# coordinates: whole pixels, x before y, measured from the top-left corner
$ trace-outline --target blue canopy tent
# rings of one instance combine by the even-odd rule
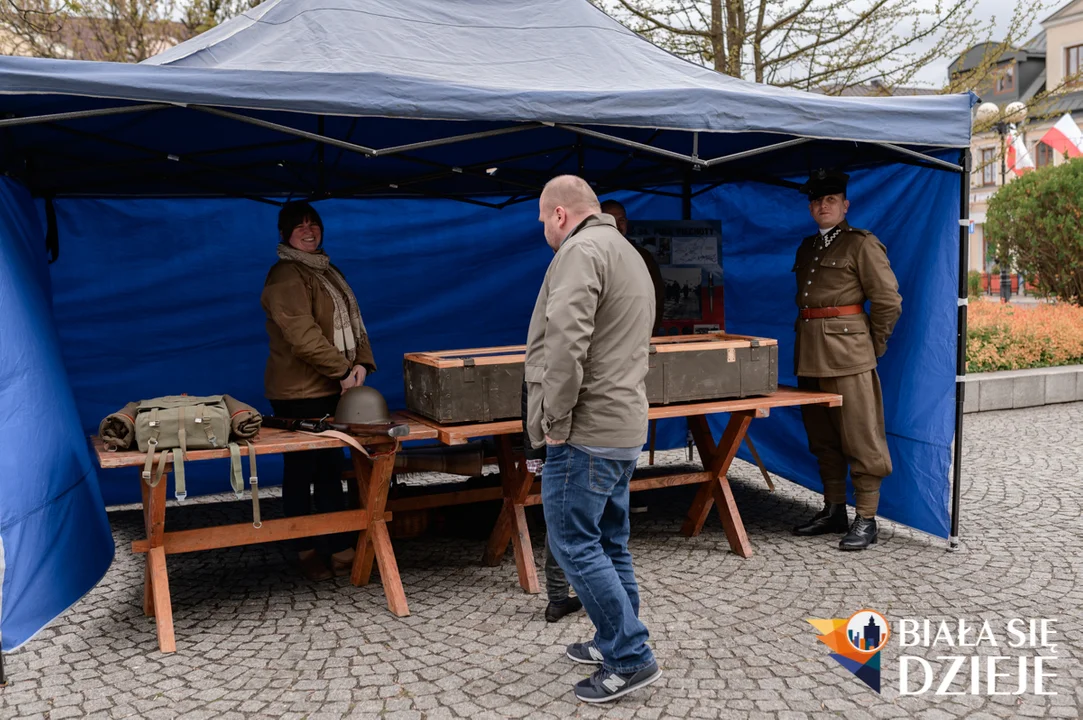
[[[780,382],[792,384],[792,254],[811,226],[797,185],[812,167],[838,167],[851,172],[852,223],[873,229],[886,245],[900,281],[905,310],[881,369],[895,472],[885,483],[882,515],[942,537],[958,535],[959,444],[955,442],[955,491],[949,523],[948,504],[952,441],[960,436],[965,326],[964,232],[972,95],[883,98],[828,97],[742,82],[675,58],[616,23],[584,0],[269,0],[257,8],[140,65],[0,57],[0,167],[9,178],[0,188],[0,274],[21,279],[0,288],[0,303],[10,295],[21,311],[3,315],[0,375],[30,378],[2,393],[4,416],[31,402],[58,422],[51,438],[0,435],[0,479],[1,639],[15,648],[92,586],[110,561],[112,546],[101,505],[138,499],[135,475],[92,472],[83,436],[94,432],[101,417],[131,399],[176,393],[229,393],[260,405],[266,344],[258,294],[274,256],[276,207],[288,198],[319,200],[329,252],[355,285],[381,370],[370,381],[395,405],[402,405],[401,355],[410,351],[522,342],[533,298],[548,260],[532,202],[548,177],[568,171],[586,176],[601,195],[624,199],[633,218],[720,218],[723,229],[728,331],[780,338]],[[752,434],[769,469],[814,489],[820,484],[795,410],[753,424]],[[226,472],[216,467],[189,470],[189,493],[224,490]],[[48,558],[66,551],[93,569],[76,581],[58,576]],[[77,476],[90,520],[77,529],[67,525]],[[673,424],[659,434],[662,447],[683,443],[683,427]],[[50,278],[38,267],[34,244],[51,254]],[[57,463],[60,448],[74,460]]]

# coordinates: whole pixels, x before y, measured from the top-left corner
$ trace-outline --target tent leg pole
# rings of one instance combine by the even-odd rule
[[[966,149],[962,153],[960,161],[963,170],[960,174],[959,272],[957,331],[957,363],[954,454],[950,519],[950,529],[948,551],[956,551],[959,547],[959,517],[961,498],[961,475],[966,362],[967,328],[968,275],[967,271],[969,235],[969,191],[971,160],[970,150]]]
[[[0,647],[0,687],[7,685],[7,680],[6,675],[4,670],[3,659],[3,654],[2,647]]]

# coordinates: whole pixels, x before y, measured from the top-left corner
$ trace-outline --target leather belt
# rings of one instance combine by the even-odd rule
[[[861,314],[865,313],[863,305],[848,305],[846,306],[837,306],[818,308],[806,308],[800,309],[800,319],[818,319]]]

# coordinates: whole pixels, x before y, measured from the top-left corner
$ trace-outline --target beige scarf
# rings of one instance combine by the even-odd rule
[[[278,257],[283,260],[296,262],[312,271],[334,303],[334,345],[345,357],[352,367],[357,356],[357,350],[367,333],[359,312],[359,307],[355,296],[341,272],[330,264],[329,258],[322,250],[312,253],[299,250],[281,242],[278,246]]]

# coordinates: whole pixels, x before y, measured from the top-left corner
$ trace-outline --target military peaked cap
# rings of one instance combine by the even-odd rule
[[[827,195],[845,193],[849,176],[841,171],[821,168],[812,173],[807,181],[798,190],[808,196],[810,202]]]

